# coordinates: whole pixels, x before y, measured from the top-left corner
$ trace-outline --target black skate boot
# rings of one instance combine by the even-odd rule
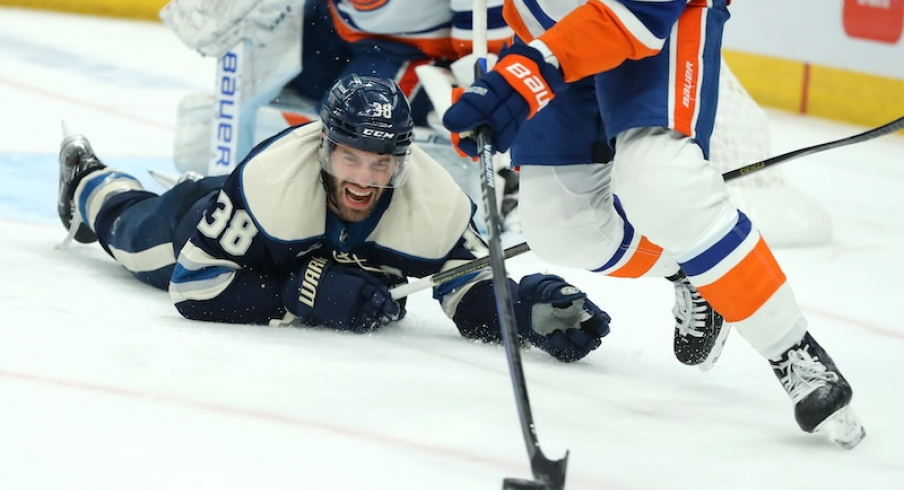
[[[677,359],[684,364],[697,366],[702,370],[708,370],[714,365],[721,353],[731,327],[724,323],[723,317],[715,311],[690,282],[684,272],[680,271],[676,274],[667,278],[675,286],[676,301],[673,311],[676,321],[676,326],[674,336],[674,352]]]
[[[772,369],[795,405],[795,418],[801,429],[809,433],[821,433],[843,448],[850,449],[857,445],[865,436],[865,430],[851,407],[852,389],[828,355],[808,332],[798,345],[792,347],[784,353],[780,359],[770,361]]]
[[[81,222],[75,215],[75,205],[73,201],[75,191],[82,178],[92,172],[106,167],[96,156],[87,139],[81,135],[67,135],[61,143],[59,159],[60,169],[58,206],[59,215],[64,226],[75,240],[82,243],[92,243],[98,239],[96,235],[87,224]],[[77,221],[77,229],[73,230],[73,220]]]

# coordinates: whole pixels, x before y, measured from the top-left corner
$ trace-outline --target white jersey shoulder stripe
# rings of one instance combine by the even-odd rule
[[[429,259],[443,258],[462,237],[470,222],[471,214],[471,201],[442,166],[417,146],[413,144],[408,180],[405,184],[394,190],[391,203],[377,226],[367,239],[383,246],[412,256]]]
[[[295,241],[323,234],[325,230],[326,208],[326,194],[320,180],[320,165],[318,153],[321,128],[320,124],[308,124],[290,132],[244,165],[241,176],[246,207],[261,232],[276,240]],[[471,201],[444,168],[416,145],[412,145],[408,182],[393,191],[392,201],[366,240],[410,256],[429,259],[442,258],[453,248],[469,224],[471,215]]]
[[[295,241],[322,234],[325,230],[326,204],[326,194],[320,178],[321,167],[318,153],[320,144],[321,124],[310,123],[285,135],[247,162],[241,171],[242,190],[247,210],[262,233],[281,241]]]

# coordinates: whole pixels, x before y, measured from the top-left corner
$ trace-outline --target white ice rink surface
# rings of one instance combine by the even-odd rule
[[[187,50],[161,25],[0,8],[0,272],[0,481],[0,489],[499,489],[504,477],[529,477],[529,467],[516,413],[503,349],[464,341],[427,292],[410,297],[408,318],[378,333],[361,337],[319,330],[208,324],[181,319],[164,293],[137,283],[96,245],[54,249],[65,235],[56,215],[57,156],[61,119],[89,137],[101,158],[144,179],[146,168],[173,172],[170,161],[176,105],[183,95],[213,86],[213,62]],[[794,161],[784,167],[787,178],[830,211],[836,234],[830,246],[775,251],[811,323],[811,332],[831,354],[855,390],[854,405],[869,434],[852,452],[797,429],[790,401],[766,363],[735,333],[716,368],[706,373],[680,365],[672,356],[672,286],[662,279],[620,280],[546,266],[530,254],[508,262],[514,277],[544,269],[567,276],[613,316],[612,332],[600,349],[578,364],[564,365],[536,352],[524,352],[524,363],[540,444],[547,456],[557,459],[570,449],[567,488],[623,490],[904,489],[904,256],[904,137],[892,136]],[[775,154],[847,136],[866,129],[770,111]]]

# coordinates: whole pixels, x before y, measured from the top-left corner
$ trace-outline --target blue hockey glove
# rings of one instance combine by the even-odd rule
[[[492,70],[476,81],[461,96],[444,114],[443,122],[447,129],[455,133],[463,133],[457,148],[471,156],[477,156],[478,152],[476,138],[463,132],[482,126],[489,127],[494,148],[499,153],[509,149],[521,125],[543,107],[554,97],[555,91],[565,87],[564,79],[556,67],[544,61],[542,54],[537,50],[523,43],[518,43],[501,50],[499,60]]]
[[[534,345],[562,362],[573,362],[582,358],[600,346],[602,337],[608,336],[610,317],[586,297],[586,293],[567,283],[564,279],[556,275],[532,274],[521,279],[518,289],[518,300],[515,306],[520,334]]]
[[[397,301],[392,300],[388,287],[375,275],[354,267],[340,265],[319,257],[313,257],[303,262],[285,283],[282,293],[283,302],[287,310],[307,324],[361,333],[372,331],[404,316],[404,310]]]

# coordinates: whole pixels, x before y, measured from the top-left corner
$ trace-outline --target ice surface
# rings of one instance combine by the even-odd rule
[[[176,104],[183,95],[213,86],[213,62],[184,48],[162,25],[0,8],[0,325],[0,489],[499,489],[504,477],[530,477],[503,350],[462,340],[427,292],[411,296],[408,318],[374,335],[356,336],[318,330],[208,324],[181,319],[165,294],[137,283],[96,245],[54,249],[65,235],[55,210],[60,120],[88,136],[101,158],[158,188],[143,170],[169,171]],[[620,280],[547,266],[530,254],[508,261],[513,276],[545,269],[565,275],[613,315],[613,330],[600,349],[582,362],[566,366],[536,352],[524,352],[524,364],[541,448],[552,459],[571,449],[567,489],[679,490],[904,488],[904,380],[904,327],[899,317],[904,285],[904,138],[894,136],[797,160],[785,166],[787,178],[827,208],[835,221],[835,238],[828,247],[776,250],[811,324],[811,331],[833,357],[855,389],[854,405],[869,435],[851,452],[797,429],[789,400],[764,361],[738,335],[732,335],[717,367],[706,373],[680,365],[672,356],[671,284],[663,280]],[[776,153],[855,134],[866,129],[770,111]]]

